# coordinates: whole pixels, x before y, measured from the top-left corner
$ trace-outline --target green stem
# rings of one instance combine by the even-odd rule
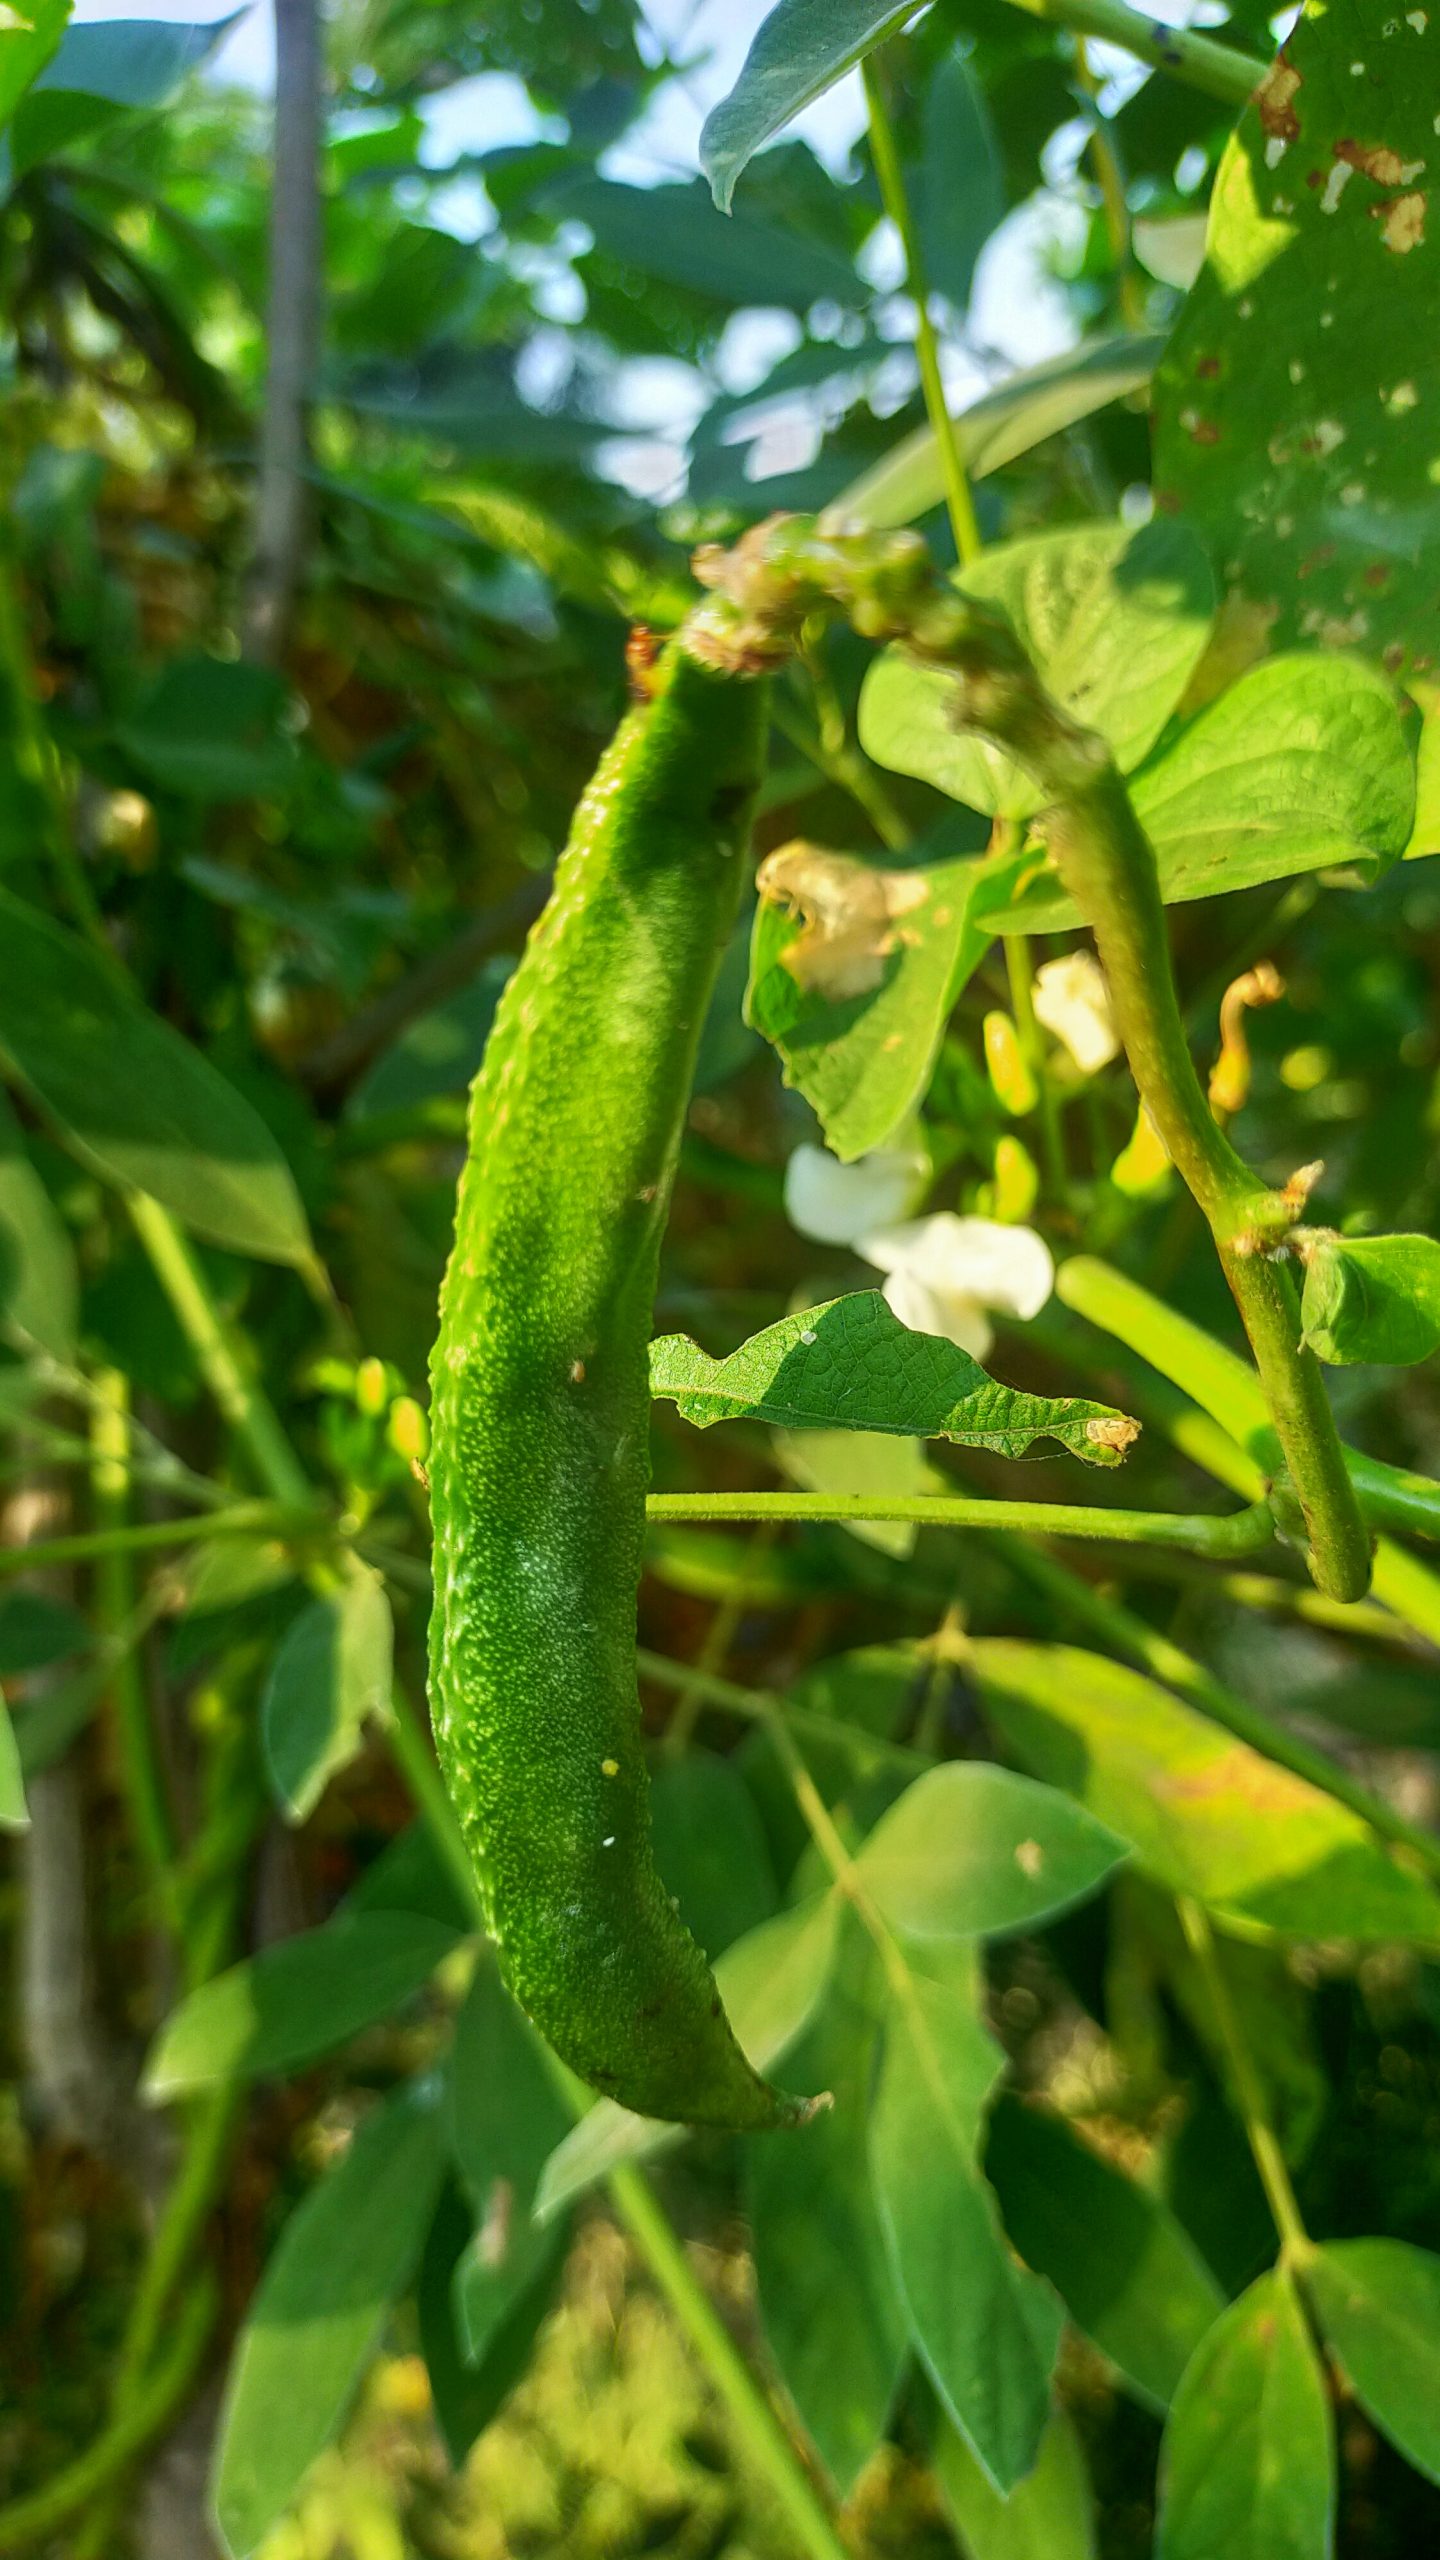
[[[1215,1122],[1191,1060],[1177,1001],[1154,856],[1117,772],[1108,762],[1087,786],[1074,785],[1050,818],[1049,841],[1061,877],[1092,929],[1136,1086],[1158,1132],[1206,1218],[1249,1339],[1289,1478],[1305,1524],[1312,1573],[1319,1588],[1340,1601],[1362,1597],[1370,1582],[1370,1541],[1346,1468],[1318,1361],[1300,1345],[1298,1300],[1289,1272],[1268,1256],[1270,1203]]]
[[[177,1842],[152,1730],[149,1701],[136,1645],[119,1639],[135,1620],[137,1599],[130,1552],[124,1544],[130,1481],[128,1387],[123,1373],[106,1369],[96,1377],[100,1395],[92,1414],[93,1486],[99,1534],[111,1533],[110,1543],[97,1555],[95,1577],[96,1617],[102,1640],[114,1654],[110,1682],[123,1776],[134,1832],[147,1868],[151,1897],[173,1935],[178,1921],[174,1882]]]
[[[40,1542],[22,1550],[10,1548],[0,1553],[0,1578],[45,1567],[118,1558],[216,1538],[314,1534],[324,1521],[318,1521],[314,1507],[293,1510],[275,1501],[254,1501],[207,1513],[160,1522],[107,1523],[91,1531]]]
[[[1112,43],[1153,67],[1168,72],[1183,83],[1239,108],[1245,105],[1268,70],[1265,61],[1185,29],[1174,29],[1126,5],[1126,0],[1012,0],[1028,14],[1088,36]]]
[[[734,1521],[795,1522],[899,1522],[933,1526],[1020,1530],[1041,1535],[1176,1547],[1196,1554],[1231,1556],[1255,1553],[1272,1542],[1275,1524],[1264,1501],[1230,1515],[1181,1515],[1048,1503],[1025,1503],[966,1496],[924,1496],[887,1499],[814,1493],[699,1493],[652,1495],[647,1502],[647,1519],[674,1522]]]
[[[1167,1435],[1219,1481],[1252,1498],[1275,1463],[1277,1449],[1262,1391],[1254,1373],[1235,1354],[1124,1275],[1094,1257],[1078,1256],[1063,1264],[1057,1276],[1056,1295],[1086,1321],[1117,1338],[1193,1400],[1185,1425],[1163,1422]],[[1377,1543],[1373,1569],[1374,1596],[1430,1643],[1440,1645],[1440,1578],[1382,1534]],[[1346,1466],[1369,1504],[1378,1488],[1395,1497],[1398,1472],[1346,1450]]]
[[[911,1745],[895,1742],[817,1710],[801,1708],[774,1692],[758,1690],[640,1648],[637,1652],[637,1667],[642,1678],[675,1692],[689,1687],[704,1704],[751,1722],[771,1723],[778,1716],[798,1734],[809,1734],[815,1741],[845,1749],[869,1760],[884,1759],[919,1774],[934,1764],[929,1755]]]
[[[188,1239],[166,1210],[145,1193],[133,1193],[126,1198],[131,1219],[215,1401],[248,1454],[258,1476],[276,1500],[301,1510],[313,1502],[311,1489],[269,1400],[246,1374]]]
[[[904,851],[912,841],[912,832],[876,771],[848,741],[840,748],[829,747],[785,702],[776,700],[772,714],[775,727],[824,778],[846,792],[867,817],[881,841],[890,851]]]
[[[1209,1919],[1201,1905],[1188,1897],[1179,1897],[1177,1907],[1184,1934],[1202,1978],[1226,2059],[1233,2092],[1278,2235],[1284,2259],[1293,2266],[1303,2266],[1315,2253],[1305,2227],[1259,2077],[1239,2023],[1219,1959]]]
[[[997,1540],[1015,1573],[1118,1654],[1128,1659],[1257,1751],[1343,1804],[1385,1839],[1414,1853],[1433,1874],[1440,1875],[1440,1838],[1412,1824],[1382,1798],[1375,1796],[1343,1768],[1242,1698],[1161,1633],[1044,1552],[1016,1539]]]
[[[695,2274],[679,2238],[640,2171],[631,2165],[611,2170],[606,2182],[610,2198],[724,2403],[742,2449],[755,2471],[763,2475],[809,2560],[850,2560],[850,2555],[796,2451]]]
[[[23,2551],[51,2542],[58,2531],[112,2486],[166,2429],[185,2403],[220,2307],[218,2289],[208,2271],[194,2282],[177,2308],[165,2354],[131,2404],[119,2412],[87,2451],[40,2489],[0,2510],[0,2552]]]
[[[908,194],[894,128],[884,94],[883,77],[873,54],[865,57],[862,67],[872,154],[884,209],[900,237],[905,264],[907,285],[916,315],[916,349],[927,416],[940,459],[950,525],[961,565],[972,562],[984,548],[956,428],[948,407],[930,308],[923,253]]]
[[[1145,311],[1135,269],[1129,208],[1124,179],[1110,126],[1098,103],[1100,86],[1093,73],[1084,36],[1079,35],[1075,47],[1077,81],[1090,106],[1089,152],[1101,199],[1107,235],[1116,272],[1121,317],[1127,329],[1138,332],[1144,328]]]

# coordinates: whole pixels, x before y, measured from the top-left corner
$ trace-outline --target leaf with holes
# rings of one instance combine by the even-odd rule
[[[1350,0],[1344,11],[1311,0],[1225,150],[1212,199],[1205,263],[1158,375],[1156,478],[1159,504],[1180,511],[1215,546],[1229,589],[1271,647],[1306,640],[1370,651],[1392,667],[1433,664],[1440,599],[1440,487],[1434,468],[1440,384],[1440,210],[1435,104],[1440,95],[1440,11],[1394,6],[1394,0]]]
[[[724,1360],[710,1357],[685,1336],[662,1337],[651,1344],[651,1395],[673,1401],[684,1418],[700,1429],[734,1418],[762,1421],[786,1430],[855,1430],[952,1441],[1018,1459],[1040,1438],[1055,1439],[1071,1454],[1093,1464],[1115,1465],[1137,1432],[1116,1410],[1080,1399],[1036,1397],[995,1382],[965,1351],[939,1336],[917,1333],[899,1321],[878,1292],[860,1292],[790,1316],[761,1332]]]

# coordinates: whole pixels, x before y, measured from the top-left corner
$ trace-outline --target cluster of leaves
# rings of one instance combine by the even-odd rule
[[[427,1588],[421,1404],[464,1110],[494,1004],[594,751],[621,699],[625,619],[674,620],[695,535],[823,502],[876,524],[922,521],[943,542],[942,473],[907,346],[867,146],[834,175],[785,138],[793,112],[913,18],[909,6],[783,6],[705,149],[723,214],[699,174],[639,184],[632,157],[676,72],[627,0],[480,13],[372,0],[334,27],[325,148],[328,317],[315,427],[313,561],[283,674],[249,662],[235,637],[262,390],[266,138],[249,103],[192,83],[214,32],[142,21],[3,36],[12,499],[0,641],[0,1298],[7,1467],[85,1548],[0,1606],[0,1811],[23,1819],[23,1785],[75,1789],[104,1845],[89,1881],[100,1981],[151,2105],[183,2104],[191,2175],[254,2092],[236,2213],[259,2281],[238,2303],[214,2489],[232,2552],[251,2552],[290,2508],[387,2338],[419,2346],[436,2420],[458,2464],[542,2350],[577,2211],[649,2162],[699,2229],[743,2203],[758,2289],[757,2362],[808,2449],[821,2516],[890,2440],[931,2466],[937,2527],[978,2560],[1129,2560],[1156,2512],[1163,2560],[1325,2560],[1336,2509],[1333,2400],[1344,2390],[1347,2548],[1407,2554],[1434,2531],[1439,1895],[1423,1846],[1400,1854],[1357,1808],[1357,1753],[1380,1770],[1381,1812],[1432,1783],[1440,1584],[1384,1543],[1371,1610],[1325,1614],[1281,1549],[1246,1579],[1183,1558],[1107,1549],[1103,1584],[993,1533],[808,1527],[741,1542],[720,1529],[656,1527],[644,1597],[646,1696],[683,1699],[656,1751],[660,1863],[762,2068],[835,2093],[800,2137],[693,2145],[560,2086],[502,1991],[415,1727]],[[986,390],[960,423],[987,533],[968,590],[998,606],[1058,699],[1107,738],[1155,846],[1203,1042],[1224,988],[1279,931],[1289,995],[1255,1024],[1246,1153],[1280,1178],[1322,1153],[1338,1222],[1304,1239],[1306,1336],[1337,1371],[1347,1429],[1401,1466],[1434,1470],[1433,242],[1396,206],[1431,150],[1414,117],[1422,27],[1361,12],[1366,69],[1319,15],[1227,144],[1232,111],[1177,82],[1147,79],[1100,117],[1071,37],[1004,0],[939,0],[880,58],[942,331],[979,366],[968,315],[984,244],[1097,133],[1129,191],[1128,243],[1107,226],[1103,188],[1077,175],[1075,352]],[[1231,1356],[1229,1309],[1164,1163],[1123,1175],[1135,1101],[1120,1065],[1086,1074],[1021,1018],[1023,1077],[979,1027],[1015,1001],[1015,937],[1074,923],[1026,779],[961,735],[937,681],[833,639],[783,685],[762,834],[844,847],[852,910],[882,916],[867,985],[838,994],[792,953],[816,920],[763,898],[706,1030],[654,1346],[657,1479],[662,1489],[787,1472],[826,1492],[1013,1491],[1066,1498],[1069,1457],[1115,1458],[1125,1415],[1153,1425],[1124,1478],[1129,1499],[1205,1513],[1196,1469],[1250,1499],[1264,1414]],[[1067,1308],[1004,1331],[1001,1384],[779,1220],[782,1161],[800,1137],[863,1170],[907,1149],[962,1211],[1004,1209],[1016,1171]],[[525,84],[534,139],[436,166],[429,104],[461,79],[501,70]],[[249,1953],[247,1880],[258,1840],[283,1822],[308,1924]],[[77,2346],[34,2178],[21,2360]],[[682,366],[688,432],[619,477],[639,365]],[[91,2368],[21,2450],[18,2489],[75,2451],[102,2388]],[[1278,2259],[1244,2124],[1274,2143],[1306,2231]],[[1178,289],[1164,278],[1218,169],[1205,272],[1166,343]],[[1118,502],[1149,478],[1135,397],[1164,344],[1153,521]],[[785,352],[749,380],[743,314],[785,313]],[[809,458],[757,477],[778,426]],[[1433,1536],[1436,1497],[1386,1477]],[[1228,37],[1268,44],[1264,12],[1242,10]]]

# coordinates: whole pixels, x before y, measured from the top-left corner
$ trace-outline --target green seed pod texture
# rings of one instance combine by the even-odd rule
[[[480,1877],[490,1927],[515,1996],[561,2058],[594,2087],[650,2117],[755,2128],[804,2114],[755,2075],[735,2041],[704,1956],[679,1919],[654,1867],[635,1668],[636,1606],[648,1479],[648,1354],[658,1257],[701,1026],[738,901],[766,720],[765,685],[707,672],[675,645],[660,666],[654,697],[627,718],[580,805],[549,904],[508,987],[472,1094],[467,1154],[433,1360],[430,1475],[435,1548],[430,1694],[438,1754]]]

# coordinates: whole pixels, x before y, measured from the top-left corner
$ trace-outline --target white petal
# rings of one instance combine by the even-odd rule
[[[906,1271],[945,1299],[964,1298],[1025,1320],[1036,1315],[1048,1300],[1054,1284],[1054,1263],[1044,1240],[1030,1227],[946,1212],[875,1231],[861,1239],[856,1249],[877,1268],[892,1274]]]
[[[870,1229],[903,1216],[922,1192],[930,1170],[927,1156],[917,1149],[880,1149],[845,1165],[825,1149],[803,1144],[792,1152],[785,1171],[784,1198],[788,1220],[800,1234],[825,1243],[852,1245]]]
[[[1083,1074],[1094,1074],[1120,1053],[1104,976],[1093,954],[1078,948],[1064,957],[1044,963],[1035,974],[1034,1007],[1037,1018],[1068,1050]]]
[[[974,1299],[938,1292],[905,1267],[887,1277],[882,1294],[896,1317],[911,1330],[946,1338],[982,1362],[993,1342],[993,1333],[979,1304]]]

